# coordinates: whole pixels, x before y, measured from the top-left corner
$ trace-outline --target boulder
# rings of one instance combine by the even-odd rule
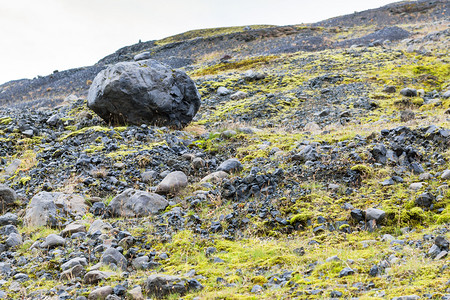
[[[71,235],[75,233],[82,232],[86,232],[86,226],[79,221],[75,221],[66,226],[64,230],[61,231],[61,236],[66,237]]]
[[[119,268],[123,270],[126,270],[127,266],[127,260],[117,249],[113,248],[108,248],[103,254],[101,258],[101,263],[105,264],[106,265],[110,265],[114,264],[115,265]]]
[[[382,210],[374,208],[370,208],[365,211],[366,220],[374,220],[378,222],[384,219],[386,213]]]
[[[112,199],[108,206],[108,210],[113,216],[128,217],[140,217],[147,216],[150,214],[156,214],[164,210],[168,205],[168,201],[162,196],[157,194],[144,191],[136,190],[129,188]]]
[[[101,281],[106,279],[115,274],[116,273],[110,272],[106,272],[95,270],[94,270],[86,273],[83,279],[83,282],[86,284],[96,284]]]
[[[0,207],[3,208],[13,205],[17,198],[17,196],[14,190],[3,184],[0,184]]]
[[[447,180],[450,179],[450,170],[448,169],[444,171],[443,172],[441,176],[441,179]]]
[[[223,171],[217,171],[208,175],[201,179],[201,182],[206,182],[210,181],[216,183],[221,182],[221,181],[229,176],[229,174]]]
[[[400,91],[400,94],[406,97],[415,97],[419,94],[417,94],[417,90],[412,88],[405,88]]]
[[[89,294],[88,299],[89,300],[103,300],[107,298],[107,296],[111,295],[113,292],[113,288],[110,286],[104,286],[94,290]]]
[[[143,60],[136,62],[121,62],[101,71],[94,79],[88,94],[88,106],[103,119],[109,123],[118,124],[133,124],[137,125],[148,124],[181,128],[185,126],[193,119],[201,104],[200,95],[193,81],[183,72],[179,70],[173,70],[167,66],[154,60]]]
[[[97,232],[106,233],[110,231],[113,227],[108,223],[101,220],[102,219],[98,219],[94,221],[89,228],[88,233],[88,235],[92,235]]]
[[[39,246],[42,248],[52,248],[60,246],[64,246],[66,241],[64,238],[58,235],[54,234],[51,234],[46,237],[45,242],[44,242]]]
[[[144,287],[148,295],[154,296],[157,298],[162,298],[175,293],[181,296],[187,293],[189,289],[189,285],[187,281],[179,277],[162,274],[153,274],[148,277],[144,284]]]
[[[24,225],[33,227],[46,226],[56,227],[61,225],[60,219],[71,215],[74,216],[84,216],[88,211],[88,206],[85,204],[84,197],[76,194],[66,194],[58,192],[40,192],[32,198],[26,209],[24,220]]]
[[[168,174],[158,185],[156,189],[156,193],[166,194],[169,193],[176,193],[178,192],[187,186],[188,182],[187,176],[182,172],[180,171],[176,171]]]
[[[217,169],[217,171],[223,171],[228,173],[239,172],[243,167],[240,161],[236,159],[229,159],[221,163]]]

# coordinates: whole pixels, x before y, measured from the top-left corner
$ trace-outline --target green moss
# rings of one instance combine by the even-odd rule
[[[427,217],[422,208],[418,207],[416,207],[409,209],[405,209],[401,211],[400,218],[402,224],[407,225],[413,226],[423,224],[421,223],[425,221]]]
[[[290,224],[301,224],[305,226],[307,223],[307,221],[313,217],[313,214],[310,212],[305,212],[303,213],[297,214],[293,216],[290,220]]]
[[[0,119],[0,125],[8,125],[12,122],[12,118],[10,117],[3,117],[1,118]]]
[[[351,170],[356,171],[363,175],[364,176],[368,177],[372,176],[374,172],[373,170],[374,169],[369,166],[361,164],[358,164],[351,167]]]

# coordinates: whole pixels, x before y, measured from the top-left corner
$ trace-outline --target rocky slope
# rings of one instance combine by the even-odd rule
[[[12,81],[1,86],[0,135],[0,197],[2,208],[0,219],[0,298],[9,299],[300,299],[348,298],[401,299],[450,299],[449,243],[450,227],[450,77],[448,1],[423,1],[400,3],[350,16],[345,16],[310,25],[278,27],[256,26],[197,31],[126,47],[105,58],[95,66],[60,72],[31,80]],[[202,107],[192,123],[182,130],[149,126],[110,127],[86,107],[86,93],[92,78],[109,64],[133,59],[136,54],[149,51],[149,56],[186,71],[196,83],[202,97]]]

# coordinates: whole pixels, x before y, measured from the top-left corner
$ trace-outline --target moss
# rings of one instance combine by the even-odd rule
[[[374,172],[373,170],[374,169],[369,166],[362,164],[358,164],[351,167],[352,172],[353,171],[356,171],[363,175],[363,176],[368,177],[372,176]]]
[[[251,278],[251,282],[254,284],[257,284],[262,286],[263,284],[267,283],[268,279],[261,275],[257,275],[259,276],[255,276]]]
[[[26,185],[31,179],[31,177],[30,176],[27,176],[20,178],[19,182],[23,185]]]
[[[301,224],[305,226],[307,223],[307,221],[313,217],[313,214],[310,212],[306,212],[298,214],[297,214],[292,217],[291,216],[290,223],[292,225],[297,224]]]
[[[418,207],[414,207],[410,209],[405,209],[401,211],[400,216],[400,220],[402,224],[407,225],[413,226],[422,224],[426,219],[427,217],[422,208]]]
[[[12,122],[12,118],[10,117],[3,117],[1,118],[0,119],[0,125],[8,125]]]

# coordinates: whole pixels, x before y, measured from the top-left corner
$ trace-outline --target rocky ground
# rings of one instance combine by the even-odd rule
[[[385,7],[357,14],[391,25],[384,29],[375,22],[355,27],[347,16],[308,26],[235,28],[199,31],[123,48],[93,67],[64,71],[29,81],[10,82],[2,86],[0,118],[0,197],[2,208],[0,219],[0,299],[321,299],[325,298],[386,299],[450,299],[449,239],[450,233],[450,75],[448,1],[429,1]],[[86,107],[86,91],[93,77],[107,65],[149,50],[152,57],[182,68],[194,79],[202,96],[202,107],[192,123],[182,130],[149,126],[110,127]]]

